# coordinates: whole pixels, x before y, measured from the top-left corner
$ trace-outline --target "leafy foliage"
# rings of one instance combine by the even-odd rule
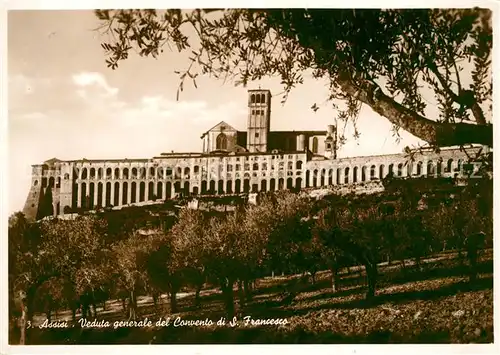
[[[329,84],[329,99],[338,113],[337,121],[354,123],[356,138],[359,134],[355,125],[363,103],[393,123],[395,134],[401,128],[435,146],[458,145],[472,143],[492,145],[492,127],[488,122],[485,110],[491,111],[492,80],[491,69],[492,30],[490,9],[469,9],[285,9],[173,10],[97,10],[96,15],[102,24],[101,29],[110,37],[101,45],[109,57],[105,60],[109,68],[116,69],[120,61],[127,59],[132,49],[140,55],[158,57],[166,46],[189,54],[189,64],[185,70],[176,71],[180,79],[178,94],[183,91],[186,81],[190,81],[197,88],[196,77],[206,74],[243,85],[266,76],[279,76],[284,89],[282,103],[294,87],[303,83],[304,76],[312,74],[313,78],[325,78]],[[426,118],[428,103],[426,92],[433,93],[440,117]],[[319,107],[315,104],[311,107],[316,111]]]

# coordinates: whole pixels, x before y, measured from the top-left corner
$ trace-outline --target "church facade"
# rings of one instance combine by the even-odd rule
[[[398,177],[439,176],[452,177],[461,172],[463,163],[467,161],[467,153],[458,149],[442,149],[439,154],[432,151],[417,152],[412,163],[404,153],[398,154],[343,158],[337,159],[337,131],[334,125],[327,126],[325,130],[311,131],[270,131],[272,97],[270,90],[248,90],[248,114],[246,131],[239,131],[222,121],[201,135],[203,151],[195,153],[164,153],[148,159],[90,160],[85,159],[64,161],[54,158],[32,166],[32,178],[30,190],[23,211],[29,220],[36,220],[48,215],[61,215],[106,207],[120,208],[126,206],[161,202],[168,199],[174,199],[181,194],[185,196],[236,194],[277,190],[281,189],[330,188],[346,186],[363,186],[380,180],[389,174]]]

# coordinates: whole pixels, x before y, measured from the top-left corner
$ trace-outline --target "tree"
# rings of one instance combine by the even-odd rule
[[[436,147],[478,143],[492,147],[493,129],[487,118],[491,112],[492,84],[491,65],[492,31],[491,11],[487,9],[469,9],[258,9],[200,10],[189,11],[173,10],[97,10],[96,15],[103,25],[99,28],[110,37],[102,45],[108,57],[106,61],[109,68],[116,69],[120,61],[127,59],[131,50],[135,50],[142,56],[156,57],[162,53],[165,45],[190,53],[190,63],[186,70],[178,71],[180,82],[178,93],[183,90],[186,79],[191,80],[196,88],[196,76],[208,74],[243,85],[266,76],[280,76],[284,88],[283,101],[296,85],[303,83],[304,75],[312,72],[313,77],[328,79],[330,91],[329,99],[337,110],[339,121],[355,123],[363,103],[392,123],[396,134],[400,128]],[[439,112],[439,117],[429,117],[427,101],[431,92]]]

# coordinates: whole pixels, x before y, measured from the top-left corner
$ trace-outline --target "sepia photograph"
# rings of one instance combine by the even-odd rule
[[[8,293],[8,346],[59,345],[288,344],[494,344],[493,279],[493,25],[498,4],[457,8],[347,8],[45,9],[8,9],[7,14],[7,72],[6,181],[5,232]]]

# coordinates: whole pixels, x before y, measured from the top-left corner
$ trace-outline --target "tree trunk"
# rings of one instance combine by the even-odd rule
[[[23,303],[22,302],[21,309],[20,328],[20,338],[19,345],[26,345],[26,335],[27,321],[28,323],[27,316],[27,306]]]
[[[170,295],[170,305],[171,313],[177,313],[177,299],[176,294],[177,296],[177,291],[175,290],[171,290]]]
[[[136,294],[135,290],[131,290],[133,291],[130,291],[129,306],[129,321],[132,320],[134,320],[134,322],[137,318],[137,301]],[[90,306],[89,309],[90,311]]]
[[[225,306],[228,319],[232,319],[233,318],[235,313],[234,304],[233,283],[233,281],[227,280],[222,283],[222,289]]]
[[[245,303],[245,297],[243,289],[243,282],[240,280],[238,280],[238,291],[239,303],[240,307],[243,307]]]
[[[244,288],[245,296],[247,301],[251,301],[252,300],[252,296],[251,281],[250,283],[248,279],[245,279],[244,284]]]
[[[367,277],[368,285],[368,290],[366,295],[366,299],[369,300],[373,300],[375,296],[376,289],[376,285],[378,274],[377,267],[376,263],[372,263],[370,262],[365,265]]]
[[[201,303],[200,293],[202,288],[202,286],[201,284],[196,287],[195,302],[196,307],[199,307]]]
[[[331,282],[332,292],[335,293],[339,291],[340,289],[340,284],[339,282],[340,280],[338,272],[338,268],[336,266],[332,266],[330,267],[331,275]]]

